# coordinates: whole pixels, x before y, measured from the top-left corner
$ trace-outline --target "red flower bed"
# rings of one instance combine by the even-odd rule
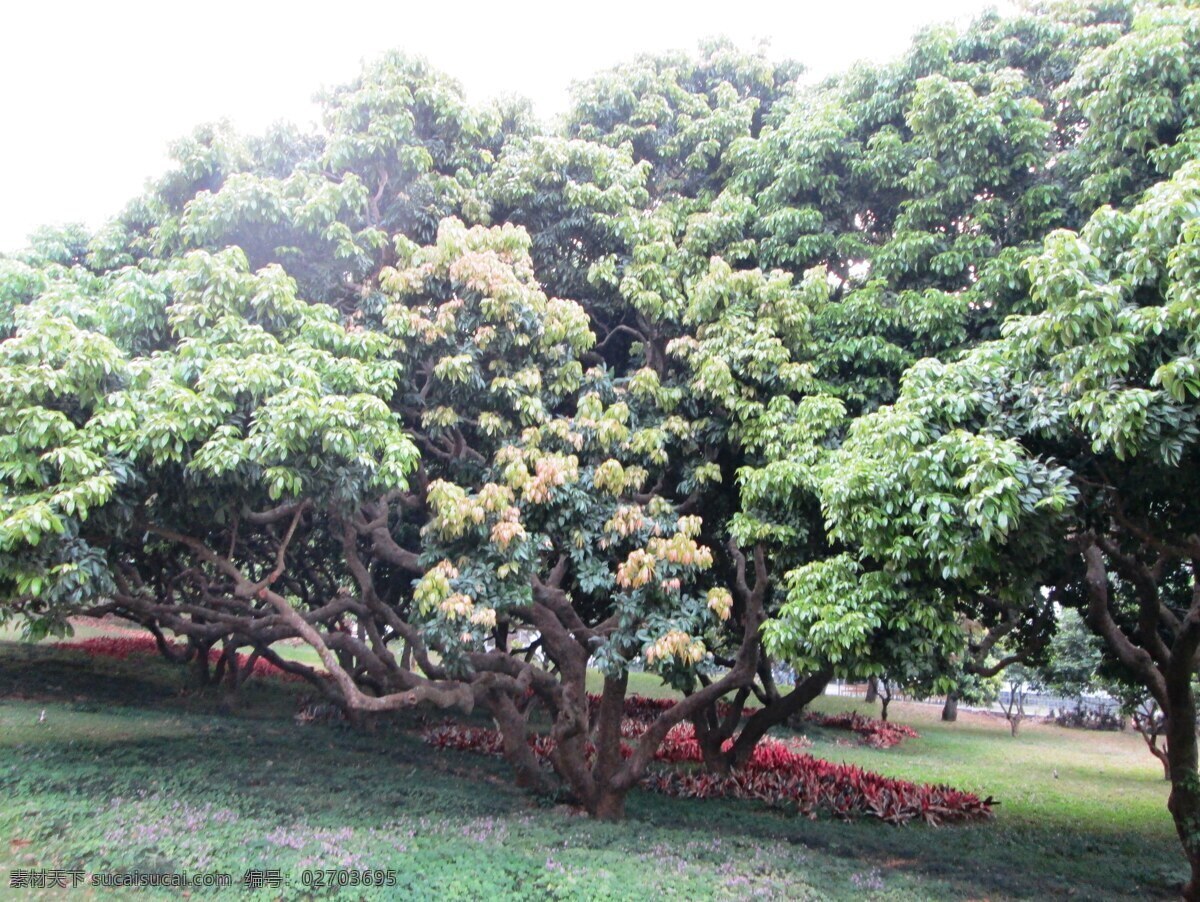
[[[809,711],[804,719],[820,726],[849,730],[859,735],[863,744],[878,748],[889,748],[898,744],[905,739],[919,737],[919,733],[910,727],[867,717],[855,712],[827,715]]]
[[[148,634],[135,636],[102,636],[76,641],[55,643],[53,647],[57,649],[84,651],[88,656],[113,658],[123,660],[133,655],[157,654],[158,650],[154,637]],[[182,649],[181,645],[174,643],[173,648]]]
[[[920,734],[910,727],[870,718],[854,712],[827,715],[814,712],[807,712],[804,719],[822,727],[848,730],[858,735],[862,744],[881,749],[893,747],[908,738],[917,738]],[[635,724],[643,724],[640,731],[644,732],[644,726],[676,703],[673,698],[658,699],[635,695],[630,695],[625,698],[624,714],[627,719]],[[724,702],[717,702],[717,713],[719,717],[726,718],[732,707]],[[589,693],[589,701],[593,714],[598,708],[601,696]],[[638,727],[623,725],[622,734],[625,738],[636,738],[640,733],[628,733]],[[744,716],[749,716],[760,709],[747,706],[742,712]]]
[[[153,636],[147,634],[128,636],[102,636],[76,641],[54,643],[54,648],[69,650],[80,650],[93,657],[105,657],[123,660],[133,655],[158,654],[158,647]],[[301,680],[299,676],[283,671],[264,658],[256,658],[251,672],[253,676],[293,680]],[[221,651],[214,648],[209,650],[209,663],[215,665],[221,656]],[[239,668],[245,668],[250,656],[238,653],[237,660]],[[167,643],[171,648],[182,653],[186,646],[178,641]]]
[[[854,766],[833,763],[791,750],[783,742],[767,739],[759,743],[748,762],[727,777],[694,769],[665,768],[646,776],[642,785],[653,791],[681,797],[755,799],[774,805],[794,804],[802,814],[815,815],[819,810],[847,820],[872,816],[889,823],[900,824],[919,819],[934,825],[988,818],[992,813],[993,800],[944,786],[912,783],[875,774]],[[426,731],[424,740],[438,749],[454,749],[501,756],[503,743],[499,731],[448,724]],[[656,753],[656,760],[668,765],[701,762],[701,752],[690,723],[674,726]],[[530,743],[537,757],[545,759],[554,746],[550,737],[534,736]],[[621,729],[624,737],[640,735],[628,720]],[[622,755],[627,758],[633,751],[623,742]]]

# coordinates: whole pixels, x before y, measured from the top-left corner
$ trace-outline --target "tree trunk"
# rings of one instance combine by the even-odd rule
[[[1132,717],[1134,726],[1142,737],[1152,755],[1161,762],[1164,772],[1164,780],[1170,780],[1171,769],[1168,743],[1161,748],[1158,743],[1160,736],[1165,730],[1165,726],[1160,719],[1157,707],[1150,707],[1143,716],[1141,712],[1135,709]]]
[[[227,668],[230,660],[231,646],[227,644],[224,644],[220,655],[214,668],[212,676],[212,680],[214,684],[221,685],[224,681]]]
[[[495,632],[495,642],[497,650],[509,652],[509,624],[503,621],[497,624]]]
[[[878,678],[872,675],[868,680],[864,700],[867,703],[874,703],[878,698]]]
[[[1167,802],[1190,867],[1191,878],[1183,893],[1184,898],[1193,902],[1200,899],[1200,776],[1196,731],[1196,707],[1191,688],[1191,672],[1187,671],[1167,681],[1166,731],[1168,763],[1172,788]]]
[[[940,719],[945,722],[957,722],[958,706],[959,699],[957,693],[952,692],[947,695]]]
[[[626,792],[608,789],[601,789],[598,793],[594,804],[590,812],[595,819],[605,821],[619,821],[624,819]]]
[[[621,820],[624,816],[625,797],[631,784],[621,786],[616,776],[622,761],[620,746],[620,730],[627,684],[627,674],[616,677],[606,677],[593,730],[582,676],[564,692],[551,734],[557,744],[550,757],[553,767],[575,798],[594,819],[611,821]],[[593,740],[594,761],[589,765],[589,739]]]
[[[544,793],[552,791],[552,783],[542,768],[528,741],[528,728],[527,721],[508,694],[497,691],[489,693],[486,701],[501,734],[504,756],[514,771],[518,787]]]
[[[212,678],[209,663],[209,654],[211,647],[211,643],[197,643],[197,650],[195,659],[198,684],[203,687],[210,685]]]
[[[723,749],[725,742],[731,739],[741,722],[746,703],[752,691],[760,698],[758,687],[741,687],[729,703],[729,708],[723,717],[717,714],[718,700],[699,711],[691,717],[697,743],[700,747],[703,767],[713,773],[727,775],[731,769],[731,759]]]
[[[760,649],[760,657],[757,671],[761,685],[761,692],[755,685],[753,688],[756,695],[764,706],[780,700],[781,696],[773,676],[770,658],[765,651]]]
[[[242,674],[236,649],[227,652],[226,672],[221,685],[222,693],[222,699],[221,704],[223,709],[231,711],[235,710],[238,692],[241,682]]]
[[[238,692],[241,676],[237,646],[227,641],[224,645],[223,651],[214,672],[214,685],[220,689],[221,698],[219,704],[219,710],[225,713],[232,713],[237,710],[238,700]]]
[[[784,722],[804,709],[812,700],[821,695],[832,676],[832,668],[823,667],[795,685],[791,692],[781,697],[777,703],[763,708],[750,717],[726,755],[731,767],[738,767],[750,757],[754,748],[771,727]]]
[[[186,663],[194,652],[194,647],[190,642],[182,652],[174,650],[171,644],[167,642],[162,632],[153,621],[147,621],[142,623],[153,635],[157,648],[162,656],[173,663]]]
[[[1023,718],[1023,716],[1019,714],[1014,714],[1009,716],[1009,720],[1012,738],[1018,736],[1020,724]]]
[[[881,720],[887,723],[889,706],[893,698],[895,686],[891,679],[884,678],[877,681],[878,695],[881,701]]]
[[[593,741],[596,749],[593,773],[598,792],[605,792],[612,782],[622,763],[621,748],[621,727],[624,714],[624,701],[627,693],[628,673],[623,671],[619,676],[605,676],[600,703],[597,710],[593,733]]]

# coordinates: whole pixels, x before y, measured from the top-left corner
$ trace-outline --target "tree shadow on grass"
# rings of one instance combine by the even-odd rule
[[[1172,898],[1183,872],[1173,851],[1140,835],[1112,836],[995,822],[940,828],[919,824],[893,827],[874,822],[845,823],[824,818],[815,821],[746,801],[686,800],[635,791],[628,804],[629,820],[616,828],[569,816],[511,786],[504,762],[467,753],[433,751],[414,733],[425,717],[413,711],[368,733],[324,725],[298,726],[290,717],[304,686],[251,680],[235,715],[221,714],[218,693],[186,693],[187,672],[153,657],[98,663],[42,646],[0,647],[0,698],[33,711],[40,702],[67,705],[67,712],[123,711],[128,715],[111,729],[59,741],[49,734],[0,745],[5,757],[21,762],[4,781],[7,790],[26,796],[69,794],[99,809],[116,797],[154,791],[184,798],[221,800],[245,818],[288,824],[300,817],[312,828],[371,827],[393,822],[398,816],[454,823],[472,819],[534,817],[548,820],[548,833],[566,836],[575,847],[620,848],[634,854],[667,841],[680,848],[712,841],[790,844],[801,858],[809,851],[852,867],[868,867],[940,886],[958,897],[1047,898],[1081,894],[1085,897]],[[180,714],[168,729],[150,724],[168,714]]]

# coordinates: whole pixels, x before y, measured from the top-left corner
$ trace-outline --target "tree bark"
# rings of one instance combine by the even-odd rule
[[[625,813],[625,801],[627,793],[621,790],[602,789],[598,794],[593,808],[590,812],[595,819],[605,821],[619,821],[624,819]]]
[[[197,682],[202,687],[206,687],[211,684],[212,678],[209,663],[209,654],[211,647],[211,643],[199,642],[197,646],[195,661],[196,665]]]
[[[501,735],[505,757],[514,771],[518,787],[545,793],[552,791],[553,787],[528,743],[528,728],[526,719],[519,711],[512,699],[507,693],[496,691],[488,693],[487,702]]]
[[[956,692],[952,692],[947,695],[940,719],[945,722],[956,722],[957,718],[959,698]]]
[[[872,675],[868,680],[864,700],[867,703],[874,703],[878,698],[878,678]]]
[[[802,710],[822,693],[832,677],[832,668],[826,666],[810,675],[794,686],[793,690],[773,705],[762,708],[748,720],[726,756],[730,767],[737,767],[748,760],[754,748],[771,727],[784,722]]]
[[[1171,784],[1168,806],[1190,867],[1191,876],[1182,896],[1188,900],[1200,900],[1200,766],[1195,728],[1196,718],[1196,706],[1191,687],[1191,672],[1185,672],[1169,680],[1167,686],[1169,707],[1166,713],[1167,753]]]

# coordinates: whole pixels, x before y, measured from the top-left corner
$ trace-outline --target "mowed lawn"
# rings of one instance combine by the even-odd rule
[[[964,712],[957,724],[941,724],[933,707],[892,703],[892,719],[917,727],[922,736],[886,751],[862,748],[843,732],[808,728],[814,754],[912,780],[946,783],[995,797],[1000,803],[990,823],[942,828],[804,818],[756,803],[675,799],[635,791],[625,824],[596,824],[552,800],[534,799],[510,786],[504,762],[465,753],[435,752],[419,740],[420,727],[443,716],[412,713],[363,733],[335,724],[299,724],[292,719],[305,687],[273,680],[252,680],[231,709],[218,691],[193,688],[186,671],[151,657],[96,661],[78,652],[0,641],[0,897],[125,898],[128,890],[8,890],[13,869],[78,868],[89,873],[128,871],[225,872],[235,879],[233,890],[191,890],[192,897],[259,898],[439,898],[719,898],[840,899],[1171,898],[1183,871],[1159,767],[1136,735],[1075,731],[1027,722],[1015,740],[1002,719]],[[303,886],[303,873],[316,868],[394,871],[396,886],[310,891]],[[240,881],[248,868],[279,869],[286,885],[249,893]],[[854,706],[848,699],[824,698],[817,706],[830,711]],[[634,689],[651,695],[658,688],[641,676]],[[142,896],[181,898],[175,889]]]

